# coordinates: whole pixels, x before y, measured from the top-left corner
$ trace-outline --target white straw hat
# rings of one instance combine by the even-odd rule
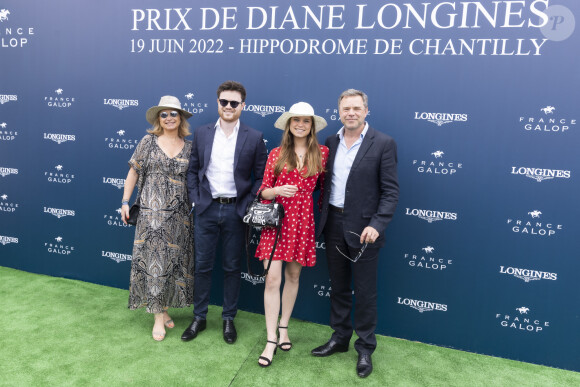
[[[185,118],[187,119],[191,117],[192,113],[182,109],[181,104],[178,98],[173,96],[163,96],[160,100],[158,106],[154,106],[148,109],[146,113],[146,118],[148,122],[152,125],[154,125],[157,119],[158,115],[160,111],[168,109],[172,109],[180,111]]]
[[[309,104],[305,102],[298,102],[291,106],[290,110],[284,113],[278,118],[274,124],[275,127],[284,131],[288,120],[292,117],[301,116],[307,116],[314,117],[314,121],[315,133],[321,130],[327,126],[326,120],[322,117],[315,115],[313,107]]]

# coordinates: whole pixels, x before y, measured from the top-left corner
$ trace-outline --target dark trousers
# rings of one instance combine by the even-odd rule
[[[344,238],[342,214],[330,211],[324,231],[328,266],[331,283],[331,292],[330,296],[331,306],[330,326],[335,330],[331,338],[341,344],[348,345],[353,332],[353,327],[351,321],[351,312],[353,304],[353,298],[351,286],[351,278],[354,285],[354,329],[359,337],[356,341],[354,346],[357,352],[364,354],[373,354],[377,343],[375,333],[377,321],[377,281],[378,255],[379,249],[368,246],[360,259],[354,263],[339,253],[337,248],[354,259],[360,250],[348,246]],[[362,230],[346,230],[361,234]]]
[[[241,282],[241,259],[244,249],[245,226],[235,209],[235,204],[220,204],[214,201],[204,213],[195,217],[195,257],[194,280],[194,314],[196,318],[206,319],[210,297],[212,272],[218,244],[221,237],[222,245],[222,265],[224,273],[224,294],[222,318],[226,320],[233,320],[236,315]]]

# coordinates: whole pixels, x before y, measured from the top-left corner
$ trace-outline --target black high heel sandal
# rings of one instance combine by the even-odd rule
[[[287,352],[288,351],[292,349],[293,344],[290,342],[284,342],[277,345],[280,349]],[[285,327],[279,326],[278,325],[278,329],[288,329],[288,326]],[[286,348],[284,348],[282,347],[285,346],[290,346]]]
[[[276,354],[277,348],[277,342],[267,340],[267,343],[272,343],[276,345],[276,347],[273,354],[272,359],[269,359],[264,356],[260,356],[259,359],[260,360],[264,360],[268,363],[264,364],[263,364],[258,361],[258,364],[262,367],[267,367],[271,365],[273,360],[273,356]]]

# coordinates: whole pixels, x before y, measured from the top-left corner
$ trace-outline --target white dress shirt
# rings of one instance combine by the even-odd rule
[[[350,148],[347,148],[344,136],[344,126],[337,133],[340,139],[334,161],[331,185],[331,190],[329,200],[330,204],[336,207],[343,208],[344,206],[346,185],[349,174],[356,156],[369,127],[367,122],[365,122],[365,126],[360,136]]]
[[[237,192],[234,177],[234,159],[236,143],[240,125],[240,121],[238,120],[231,135],[227,137],[220,125],[220,118],[215,125],[216,131],[209,163],[206,173],[213,198],[224,197],[230,198],[237,197]]]

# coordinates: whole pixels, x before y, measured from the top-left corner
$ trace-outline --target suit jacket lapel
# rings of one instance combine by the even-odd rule
[[[371,147],[373,143],[374,135],[374,130],[370,126],[361,144],[354,161],[349,174],[358,167],[358,165],[364,156]]]
[[[236,142],[235,152],[234,157],[234,170],[235,170],[243,147],[248,135],[248,128],[244,125],[240,123],[240,127],[238,132],[238,136]]]
[[[334,135],[328,143],[329,147],[329,157],[327,161],[326,167],[327,173],[326,171],[325,185],[329,188],[332,178],[333,168],[337,150],[339,145],[340,140],[338,135]],[[325,192],[329,192],[328,188]]]
[[[204,168],[204,175],[209,164],[215,136],[216,131],[216,127],[214,126],[209,125],[208,128],[207,134],[207,138],[205,142],[204,159],[203,170]]]

